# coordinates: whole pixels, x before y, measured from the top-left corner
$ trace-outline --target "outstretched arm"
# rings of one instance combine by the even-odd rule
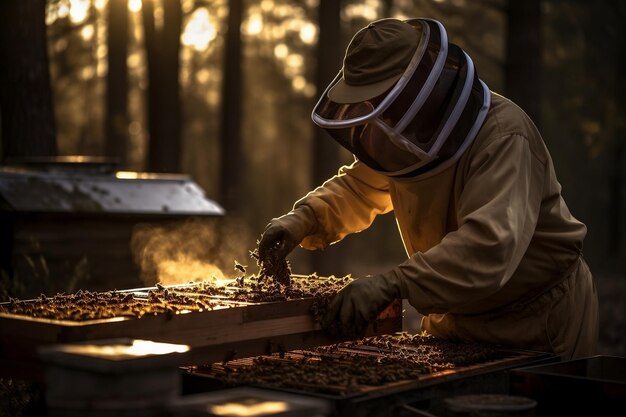
[[[392,210],[392,205],[389,193],[389,185],[387,177],[377,173],[357,160],[349,166],[342,167],[336,175],[295,203],[294,210],[304,207],[308,207],[315,217],[317,226],[315,233],[311,234],[304,239],[301,244],[305,249],[323,249],[332,243],[343,239],[346,235],[366,229],[371,225],[377,215],[386,213]]]

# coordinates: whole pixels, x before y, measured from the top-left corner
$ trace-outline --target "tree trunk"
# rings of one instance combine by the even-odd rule
[[[341,26],[340,16],[342,1],[338,0],[320,0],[319,7],[319,34],[317,54],[317,62],[316,83],[318,94],[322,94],[327,86],[337,74],[342,65],[344,51],[342,47]],[[315,132],[313,143],[312,179],[315,187],[321,184],[337,172],[340,164],[339,145],[321,128],[314,126]],[[334,273],[341,270],[342,257],[335,249],[321,253],[311,253],[314,271]]]
[[[609,220],[608,243],[609,255],[613,258],[618,260],[618,269],[624,267],[626,260],[626,251],[624,247],[624,233],[626,233],[626,225],[624,221],[624,182],[625,174],[624,163],[626,135],[626,122],[623,117],[619,117],[612,146],[612,165],[609,177]],[[615,84],[614,95],[617,109],[626,109],[626,81],[624,77],[626,69],[626,28],[620,26],[615,37],[617,44],[614,51],[615,67]],[[617,16],[626,14],[626,6],[621,4],[615,7],[614,11]]]
[[[229,6],[228,27],[226,37],[222,90],[221,97],[222,101],[220,119],[221,172],[220,185],[221,202],[228,211],[237,210],[241,205],[242,176],[241,169],[241,127],[242,119],[241,115],[242,79],[242,53],[241,28],[243,12],[243,0],[229,0]]]
[[[148,170],[155,172],[178,172],[180,168],[181,140],[181,108],[179,95],[180,91],[178,76],[179,72],[179,65],[180,38],[182,23],[182,12],[180,0],[163,0],[163,28],[157,28],[154,19],[154,5],[150,1],[142,3],[145,41],[148,64],[148,122],[150,138],[148,148]]]
[[[343,53],[341,38],[341,26],[340,19],[341,1],[333,0],[321,0],[319,6],[319,33],[317,59],[316,86],[320,95],[335,76],[342,65]],[[339,163],[339,148],[337,143],[322,129],[315,127],[315,135],[313,145],[313,182],[317,186],[337,172]]]
[[[622,230],[623,229],[622,218],[624,214],[622,194],[623,196],[623,180],[624,174],[623,163],[624,147],[623,143],[620,139],[624,138],[626,134],[626,129],[619,129],[617,132],[616,142],[614,147],[611,164],[611,168],[608,179],[609,183],[609,207],[608,214],[609,218],[608,239],[609,256],[618,257],[622,254],[622,243],[623,239]]]
[[[55,124],[48,61],[45,16],[46,0],[36,0],[22,1],[0,1],[0,115],[2,147],[0,151],[3,160],[14,158],[36,156],[53,156],[57,154]]]
[[[128,148],[128,78],[127,69],[128,15],[127,0],[109,0],[108,25],[108,65],[105,127],[106,131],[106,152],[108,156],[116,158],[123,168],[126,164]]]
[[[394,4],[394,0],[383,0],[382,3],[382,10],[381,15],[382,13],[382,18],[391,18]]]
[[[508,28],[506,42],[505,87],[506,95],[523,109],[533,120],[538,127],[541,121],[542,61],[542,33],[541,0],[529,0],[523,1],[509,0],[507,7],[507,20]]]

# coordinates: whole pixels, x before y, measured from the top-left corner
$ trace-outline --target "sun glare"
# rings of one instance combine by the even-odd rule
[[[191,349],[188,345],[165,343],[155,342],[147,340],[140,340],[136,339],[128,344],[74,344],[63,346],[62,348],[64,352],[72,353],[77,355],[86,356],[98,357],[110,359],[122,359],[134,357],[164,355],[175,353],[185,353]]]
[[[283,43],[279,43],[281,44],[276,45],[274,49],[274,54],[276,58],[281,59],[285,59],[288,55],[289,51],[288,46]]]
[[[184,45],[193,47],[195,50],[200,51],[207,49],[208,45],[216,38],[217,34],[215,26],[211,23],[208,10],[203,7],[195,10],[187,23],[181,36],[181,40]]]
[[[81,37],[86,41],[87,41],[91,40],[94,34],[94,30],[93,25],[85,25],[81,30]]]
[[[242,417],[265,416],[273,414],[281,414],[289,410],[290,408],[289,404],[283,401],[271,401],[268,400],[255,403],[230,402],[222,404],[209,405],[207,409],[212,415],[219,416]]]
[[[259,14],[252,14],[245,25],[245,32],[249,35],[255,35],[261,33],[264,25],[262,16]]]
[[[273,0],[262,0],[260,4],[261,9],[265,12],[270,12],[275,6],[275,4]]]
[[[69,13],[70,21],[75,24],[80,23],[86,20],[88,16],[89,12],[90,2],[87,0],[71,0],[70,5]]]
[[[377,2],[366,1],[363,3],[353,4],[346,6],[345,11],[345,15],[348,19],[361,18],[368,21],[376,20],[378,16],[377,8],[378,6]]]
[[[142,7],[142,0],[129,0],[128,4],[128,8],[130,12],[136,13],[140,11]]]
[[[193,12],[180,38],[183,45],[192,47],[197,51],[204,51],[217,36],[217,31],[209,16],[209,12],[205,7],[200,7]]]
[[[59,18],[64,18],[68,16],[69,14],[70,9],[68,5],[65,3],[61,3],[63,4],[60,4],[57,10],[57,14]]]
[[[317,26],[310,22],[304,24],[300,30],[299,36],[302,41],[307,44],[312,44],[316,41],[317,37]]]

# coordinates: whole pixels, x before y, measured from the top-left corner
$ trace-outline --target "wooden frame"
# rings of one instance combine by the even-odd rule
[[[193,312],[186,314],[161,314],[139,318],[123,317],[83,321],[59,320],[37,318],[0,312],[0,376],[37,380],[43,377],[42,365],[37,352],[37,348],[44,345],[109,339],[130,338],[189,345],[191,349],[190,362],[183,365],[206,363],[336,343],[345,339],[331,337],[322,330],[311,314],[313,297],[279,302],[247,303],[231,302],[233,306],[209,311]],[[367,330],[367,335],[388,334],[402,331],[402,308],[400,300],[395,300]],[[154,288],[150,287],[123,291],[140,293]]]

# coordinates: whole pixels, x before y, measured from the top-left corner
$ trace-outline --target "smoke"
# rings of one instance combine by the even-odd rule
[[[134,259],[140,270],[141,279],[145,285],[150,286],[158,282],[168,285],[209,280],[232,279],[241,275],[241,271],[234,269],[235,262],[250,267],[246,269],[246,275],[254,272],[250,270],[257,268],[256,264],[250,257],[249,252],[256,247],[256,240],[243,224],[235,218],[213,218],[207,219],[191,218],[186,220],[165,224],[139,224],[135,226],[131,240],[131,248]]]

